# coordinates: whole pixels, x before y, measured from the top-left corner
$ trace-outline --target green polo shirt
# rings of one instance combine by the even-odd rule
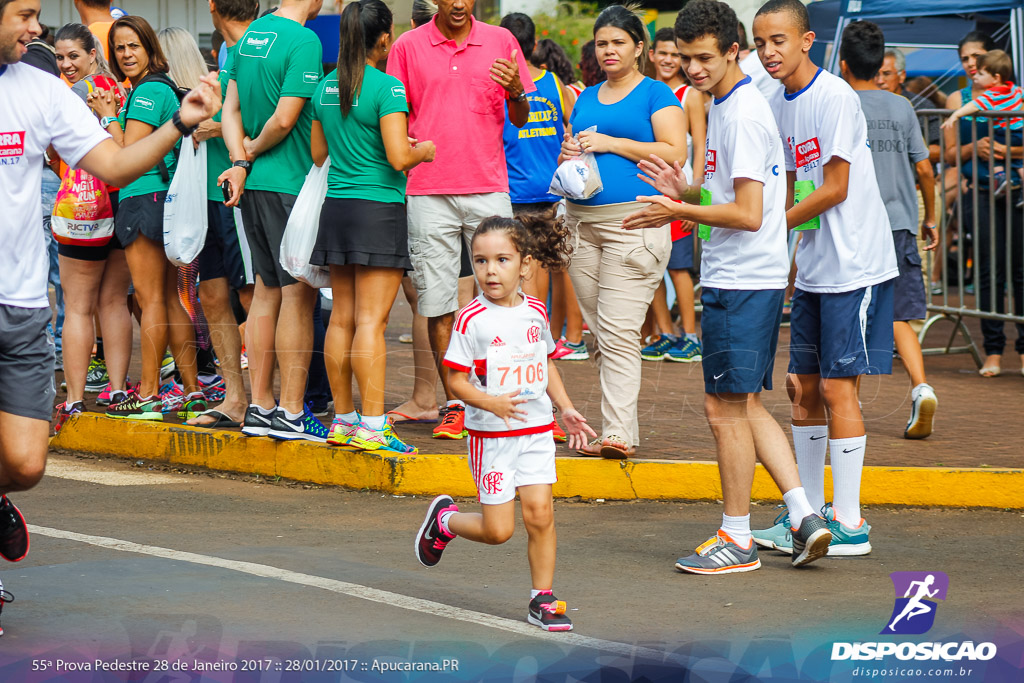
[[[234,62],[227,71],[229,79],[236,81],[239,96],[244,132],[255,140],[275,111],[281,97],[313,98],[322,75],[322,45],[314,32],[295,21],[271,13],[253,22],[238,44]],[[312,164],[309,139],[312,119],[312,104],[307,101],[296,125],[280,143],[257,158],[246,182],[246,189],[278,192],[297,195]]]
[[[127,106],[119,113],[118,120],[123,130],[127,129],[126,125],[128,120],[136,120],[158,128],[171,119],[180,106],[176,93],[166,84],[157,82],[147,82],[140,85],[133,90]],[[154,167],[133,182],[120,190],[120,200],[153,193],[167,191],[169,187],[169,181],[165,182],[161,176],[159,167]],[[164,158],[169,176],[173,177],[176,161],[176,151],[171,151]]]
[[[348,115],[342,116],[338,95],[337,75],[334,71],[322,81],[313,100],[315,119],[321,122],[327,139],[331,163],[327,196],[333,198],[354,198],[384,202],[401,203],[405,201],[406,175],[396,170],[388,162],[380,128],[380,118],[393,113],[408,113],[405,89],[400,80],[366,65],[360,90]]]

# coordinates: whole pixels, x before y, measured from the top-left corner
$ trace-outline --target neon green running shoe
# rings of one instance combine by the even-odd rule
[[[379,431],[368,428],[365,424],[361,424],[349,441],[349,445],[358,448],[369,451],[383,450],[405,454],[417,454],[418,449],[403,442],[395,433],[392,424],[386,423],[384,428]]]
[[[124,401],[111,405],[107,410],[106,415],[111,418],[159,421],[163,421],[163,403],[158,396],[141,397],[132,392]]]
[[[330,432],[328,437],[326,443],[333,446],[352,446],[351,439],[363,425],[359,420],[353,424],[345,422],[336,417],[330,427]]]

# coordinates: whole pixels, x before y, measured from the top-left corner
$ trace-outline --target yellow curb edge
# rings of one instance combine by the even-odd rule
[[[136,458],[320,484],[409,495],[435,495],[443,493],[461,497],[477,496],[466,455],[401,454],[365,452],[306,442],[290,442],[264,438],[248,438],[237,432],[204,429],[157,422],[115,420],[99,414],[85,413],[73,417],[51,441],[52,448],[129,458]],[[555,497],[616,500],[644,499],[661,500],[714,500],[722,498],[718,469],[715,462],[651,460],[617,461],[575,457],[557,457],[556,464],[559,481],[554,486]],[[1024,470],[985,468],[887,467],[864,467],[862,479],[862,503],[957,507],[1024,508]],[[782,500],[778,489],[762,466],[757,466],[752,495],[757,500]],[[831,477],[826,475],[826,497],[831,496]]]

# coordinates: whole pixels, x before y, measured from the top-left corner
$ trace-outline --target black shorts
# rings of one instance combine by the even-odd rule
[[[197,258],[200,282],[226,277],[230,288],[237,290],[250,283],[246,273],[251,273],[251,263],[246,263],[247,244],[243,245],[244,235],[240,235],[236,228],[233,211],[221,202],[212,200],[207,202],[208,208],[208,231],[203,249]]]
[[[287,221],[298,196],[270,191],[250,190],[242,194],[241,209],[244,229],[251,253],[253,272],[262,279],[265,286],[272,287],[281,287],[298,283],[280,264],[280,253],[282,240]]]
[[[102,246],[87,246],[57,243],[58,253],[62,256],[78,260],[93,261],[105,261],[112,249],[120,249],[124,248],[118,239],[115,228],[115,232],[108,243]],[[118,210],[118,192],[110,192],[110,199],[115,217]]]
[[[133,243],[140,234],[162,246],[164,245],[163,227],[164,206],[167,192],[165,191],[126,198],[120,200],[115,221],[115,235],[119,242],[125,248]]]
[[[49,421],[52,415],[56,392],[54,377],[55,345],[47,331],[47,325],[52,317],[50,308],[22,308],[0,304],[0,412],[35,419]]]
[[[357,199],[326,198],[321,212],[318,237],[310,259],[312,265],[320,266],[352,264],[373,267],[401,269],[406,272],[412,268],[408,250],[408,227],[405,204]]]

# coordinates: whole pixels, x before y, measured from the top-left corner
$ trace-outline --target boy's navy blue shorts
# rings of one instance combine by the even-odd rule
[[[713,288],[703,288],[701,298],[703,310],[701,319],[705,392],[711,394],[740,393],[755,393],[772,388],[772,376],[785,295],[785,290],[732,290]]]

